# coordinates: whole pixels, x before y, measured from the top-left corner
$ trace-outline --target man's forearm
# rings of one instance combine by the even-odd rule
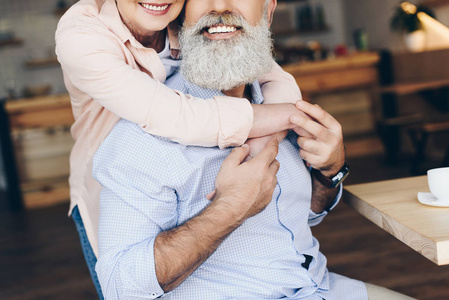
[[[213,253],[226,237],[243,222],[237,218],[223,205],[214,201],[201,213],[180,226],[171,230],[159,234],[156,238],[154,248],[156,274],[159,284],[165,292],[171,291],[178,286],[189,276]]]
[[[316,213],[320,213],[329,208],[333,202],[339,191],[339,188],[328,188],[322,184],[312,175],[312,191],[311,210]]]

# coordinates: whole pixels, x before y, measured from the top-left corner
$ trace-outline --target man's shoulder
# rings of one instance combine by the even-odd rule
[[[97,150],[93,158],[92,175],[101,185],[119,189],[120,186],[126,188],[132,188],[148,192],[150,188],[149,182],[159,185],[175,186],[179,178],[173,178],[173,170],[176,162],[174,153],[178,154],[179,150],[175,147],[175,143],[149,134],[145,132],[136,124],[125,120],[121,120],[115,126]]]
[[[103,142],[95,154],[94,163],[97,166],[111,163],[127,165],[138,167],[147,167],[161,161],[165,161],[168,150],[178,144],[172,142],[168,139],[152,135],[143,131],[143,129],[138,125],[123,119],[122,118],[114,127],[110,133]]]
[[[162,137],[150,134],[146,132],[137,124],[124,119],[121,119],[114,127],[106,139],[104,143],[108,144],[108,140],[115,145],[133,149],[145,148],[151,145],[157,145],[161,147],[168,147],[174,145],[179,145],[176,143],[171,141],[167,138]],[[152,151],[155,152],[161,152],[159,151]]]

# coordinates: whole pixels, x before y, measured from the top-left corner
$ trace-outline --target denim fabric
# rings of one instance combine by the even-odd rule
[[[90,274],[93,282],[98,294],[100,300],[104,299],[95,269],[95,264],[96,266],[97,259],[93,251],[90,243],[87,237],[86,231],[81,217],[77,206],[75,206],[72,212],[72,217],[75,223],[77,230],[79,234],[81,244],[83,252]]]

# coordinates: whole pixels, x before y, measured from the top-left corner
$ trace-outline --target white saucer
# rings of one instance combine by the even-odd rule
[[[426,205],[442,207],[449,207],[449,199],[441,200],[437,200],[437,199],[432,193],[418,192],[417,197],[419,202]]]

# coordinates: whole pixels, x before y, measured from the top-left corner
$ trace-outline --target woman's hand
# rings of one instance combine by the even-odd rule
[[[298,127],[308,132],[308,136],[299,136],[297,141],[300,148],[300,156],[311,166],[315,169],[320,170],[324,176],[333,176],[341,169],[345,161],[345,153],[342,130],[340,123],[328,113],[320,107],[304,101],[298,101],[296,107],[304,113],[291,116],[290,121]],[[305,113],[308,117],[303,117]]]
[[[281,104],[253,104],[254,119],[252,128],[249,135],[249,138],[253,138],[266,136],[275,134],[282,131],[292,129],[301,136],[309,136],[308,132],[297,127],[297,125],[292,123],[290,119],[292,115],[299,115],[305,118],[310,118],[300,110],[293,104],[289,103],[283,103]],[[303,102],[302,100],[297,102]]]

